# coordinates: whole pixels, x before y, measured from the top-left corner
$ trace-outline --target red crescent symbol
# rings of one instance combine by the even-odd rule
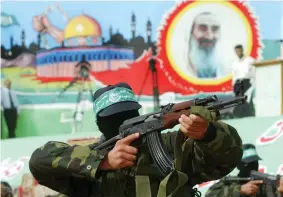
[[[266,143],[274,141],[281,135],[283,134],[283,121],[279,121],[281,122],[278,122],[273,126],[268,129],[267,132],[264,133],[263,136],[261,136],[259,140],[261,144],[262,143]],[[274,135],[268,136],[267,136],[269,132],[273,130],[273,129],[277,129],[277,131]]]

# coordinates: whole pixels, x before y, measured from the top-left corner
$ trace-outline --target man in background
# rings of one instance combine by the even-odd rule
[[[254,86],[255,74],[255,68],[252,64],[256,61],[251,57],[247,56],[244,55],[244,50],[242,45],[239,45],[235,46],[235,52],[238,58],[237,59],[233,64],[232,66],[233,82],[233,87],[237,81],[238,80],[242,80],[244,84],[244,92],[246,92],[253,84]]]
[[[244,55],[244,50],[242,45],[238,45],[236,46],[235,47],[235,52],[238,58],[237,59],[233,64],[232,67],[232,83],[234,91],[235,95],[236,94],[237,88],[236,86],[237,82],[242,81],[243,83],[243,93],[248,96],[247,90],[248,91],[253,85],[254,87],[255,79],[255,68],[252,64],[256,61],[251,57],[247,56]],[[253,98],[251,97],[251,93],[250,96],[247,102],[247,103],[244,104],[240,106],[235,107],[234,114],[237,117],[242,117],[253,116],[255,115],[255,111],[253,103]]]
[[[4,111],[4,117],[6,121],[6,124],[8,128],[8,138],[15,138],[16,136],[15,132],[17,125],[17,120],[19,116],[20,111],[19,108],[19,103],[15,91],[11,89],[12,82],[10,81],[12,80],[7,79],[4,83],[4,87],[1,88],[1,105]],[[2,128],[2,132],[3,134],[3,130]],[[2,138],[4,137],[2,136],[1,136]]]
[[[266,197],[267,195],[266,191],[266,187],[261,180],[255,180],[244,183],[240,182],[232,181],[226,181],[220,180],[219,182],[209,188],[209,189],[205,195],[205,197],[235,197],[233,196],[242,197],[252,196],[261,197]],[[245,178],[250,177],[251,170],[258,170],[259,166],[258,160],[261,160],[257,153],[255,146],[252,144],[243,144],[243,153],[242,162],[236,167],[239,171],[237,176],[241,178]],[[273,191],[276,197],[283,197],[283,178],[281,178],[278,188],[272,187]]]
[[[193,23],[189,40],[188,45],[188,52],[185,56],[187,59],[187,63],[186,68],[187,72],[191,74],[191,73],[199,78],[213,78],[220,77],[223,75],[221,71],[221,65],[217,58],[216,51],[216,47],[218,43],[220,36],[220,24],[216,16],[209,12],[204,12],[197,15],[194,20]]]

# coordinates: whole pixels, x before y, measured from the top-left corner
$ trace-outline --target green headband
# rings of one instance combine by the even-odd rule
[[[244,150],[242,159],[245,159],[252,156],[257,156],[257,153],[255,149],[253,148],[249,148],[251,149]]]
[[[117,87],[115,88],[110,90],[104,93],[100,96],[94,101],[94,105],[93,109],[96,114],[97,114],[102,110],[113,104],[125,101],[133,101],[137,102],[134,94],[131,89],[121,87]]]

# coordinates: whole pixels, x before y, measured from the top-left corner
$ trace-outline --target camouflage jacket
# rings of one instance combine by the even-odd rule
[[[238,182],[229,182],[229,183],[226,181],[220,181],[218,182],[209,188],[205,195],[205,197],[250,197],[246,195],[241,195],[240,192],[241,188],[241,184]],[[252,197],[269,197],[267,194],[266,189],[266,185],[262,184],[263,185],[259,185],[259,189],[257,194],[254,196]],[[281,197],[278,192],[276,187],[274,187],[272,188],[273,192],[273,197]]]
[[[136,167],[128,169],[122,169],[114,171],[103,171],[98,168],[105,155],[100,152],[94,150],[95,144],[84,146],[75,145],[73,146],[60,142],[51,141],[34,151],[29,162],[30,171],[39,183],[63,194],[74,197],[76,196],[85,197],[89,196],[94,197],[137,197],[141,196],[146,197],[166,196],[171,193],[174,185],[178,185],[179,180],[175,178],[169,179],[166,189],[166,195],[162,195],[158,193],[159,188],[163,185],[159,183],[164,179],[160,175],[158,169],[154,167],[152,159],[146,146],[139,148],[138,162],[138,166],[144,167],[143,178],[147,176],[149,179],[149,188],[142,183],[149,191],[140,190],[136,186],[137,176],[135,173]],[[218,179],[230,173],[240,161],[242,156],[242,142],[236,130],[231,126],[219,121],[208,126],[208,135],[202,141],[186,138],[181,131],[167,133],[162,135],[163,140],[165,147],[175,160],[176,159],[174,151],[177,147],[182,151],[183,167],[181,171],[189,177],[188,183],[177,190],[172,197],[180,197],[184,196],[189,197],[193,186],[206,181]],[[176,142],[177,136],[181,136],[181,141]],[[187,151],[188,147],[192,147],[191,151]],[[145,195],[145,192],[150,192],[151,194]],[[191,144],[191,146],[186,145]]]

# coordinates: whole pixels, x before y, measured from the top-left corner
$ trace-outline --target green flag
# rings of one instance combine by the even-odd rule
[[[10,15],[6,13],[2,12],[1,13],[1,27],[8,27],[14,25],[18,25],[19,27],[19,25],[18,21],[14,15]]]

